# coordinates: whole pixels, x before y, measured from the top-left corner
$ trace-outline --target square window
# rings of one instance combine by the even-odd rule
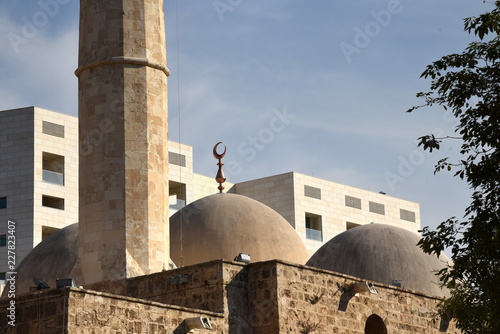
[[[170,164],[177,165],[182,167],[186,167],[186,156],[184,155],[168,151],[168,160]]]
[[[4,209],[7,208],[7,197],[0,197],[0,209]]]
[[[416,223],[416,219],[415,212],[410,211],[408,210],[400,209],[400,219]]]
[[[173,181],[169,181],[169,214],[170,216],[185,206],[186,206],[186,184],[180,183]]]
[[[346,222],[346,230],[347,230],[357,227],[362,225],[351,222]]]
[[[369,211],[373,213],[376,213],[381,215],[385,215],[385,206],[382,204],[370,201],[369,202]]]
[[[43,152],[42,171],[42,180],[49,183],[61,185],[64,185],[64,156],[62,156],[46,152]]]
[[[64,138],[64,126],[62,125],[46,121],[42,121],[42,133],[62,138]]]
[[[48,226],[42,226],[42,240],[44,240],[51,235],[56,232],[60,230],[60,229]]]
[[[7,237],[6,234],[1,234],[0,237],[0,247],[2,246],[6,246],[7,241]]]
[[[305,218],[306,232],[306,238],[309,239],[318,241],[322,241],[323,240],[322,233],[322,225],[321,216],[313,214],[307,213],[306,214]]]
[[[305,196],[321,200],[321,189],[315,187],[304,185],[304,194]]]
[[[55,197],[43,195],[42,198],[42,206],[47,207],[63,210],[64,210],[64,199],[62,198]]]
[[[345,204],[346,206],[358,209],[361,209],[361,199],[359,198],[354,197],[346,195],[345,196]]]

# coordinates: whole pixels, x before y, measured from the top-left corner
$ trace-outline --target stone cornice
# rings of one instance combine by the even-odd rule
[[[146,58],[140,58],[132,57],[121,56],[104,59],[96,60],[78,65],[80,66],[74,72],[77,77],[84,71],[93,68],[104,65],[127,64],[132,65],[145,66],[160,70],[165,73],[166,77],[170,75],[170,72],[164,63],[153,62]]]

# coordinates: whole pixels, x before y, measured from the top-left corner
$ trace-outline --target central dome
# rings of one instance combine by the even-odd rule
[[[308,253],[302,241],[294,229],[284,218],[271,208],[257,201],[241,195],[222,193],[205,197],[192,203],[175,213],[170,219],[171,258],[179,266],[183,266],[200,263],[216,259],[232,260],[240,253],[245,253],[250,255],[253,262],[278,259],[304,265],[308,258]]]

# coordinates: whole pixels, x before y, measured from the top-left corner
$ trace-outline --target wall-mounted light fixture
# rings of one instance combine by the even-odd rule
[[[241,253],[239,253],[234,259],[234,261],[246,263],[250,263],[251,262],[251,258],[249,254]]]
[[[203,317],[196,317],[192,318],[185,318],[184,322],[186,333],[193,333],[197,329],[206,329],[211,330],[213,329],[211,324],[209,318]]]
[[[50,289],[50,287],[46,282],[39,278],[35,277],[34,276],[33,282],[35,285],[37,290]]]
[[[375,288],[373,283],[367,282],[360,282],[358,283],[354,283],[350,285],[349,290],[353,293],[355,294],[360,293],[364,293],[368,292],[372,294],[378,294],[377,290]]]
[[[391,285],[401,288],[402,286],[402,280],[392,280],[392,284]]]
[[[56,288],[71,287],[76,287],[76,285],[74,279],[70,277],[71,278],[57,278],[56,281]]]

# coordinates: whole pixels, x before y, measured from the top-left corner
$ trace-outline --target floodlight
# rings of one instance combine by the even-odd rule
[[[34,276],[33,282],[36,286],[38,290],[49,289],[50,289],[50,287],[46,282],[39,278],[35,277]]]
[[[241,253],[239,253],[234,259],[234,261],[246,263],[250,263],[251,262],[251,258],[249,254]]]
[[[211,330],[213,329],[211,324],[209,318],[203,317],[196,317],[192,318],[188,318],[184,320],[185,326],[185,330],[189,333],[193,333],[195,329],[207,329]]]
[[[74,279],[71,277],[67,278],[57,278],[56,281],[56,288],[71,287],[76,287],[76,285]]]
[[[391,285],[401,288],[402,286],[402,280],[392,280],[392,284]]]
[[[352,285],[352,291],[355,293],[361,293],[368,292],[373,294],[377,294],[378,293],[373,284],[374,283],[366,282],[360,282]]]

